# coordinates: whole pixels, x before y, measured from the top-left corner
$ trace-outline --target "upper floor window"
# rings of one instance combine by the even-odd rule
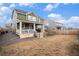
[[[17,19],[22,20],[26,20],[26,15],[25,14],[17,13]]]
[[[36,17],[34,16],[28,15],[28,20],[31,21],[36,21]]]
[[[32,17],[32,21],[36,21],[36,17]]]
[[[28,20],[31,21],[32,20],[32,16],[28,15]]]

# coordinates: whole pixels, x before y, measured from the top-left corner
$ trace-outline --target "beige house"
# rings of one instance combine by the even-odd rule
[[[14,9],[12,15],[12,31],[18,35],[19,35],[20,38],[31,37],[35,37],[33,36],[38,35],[39,31],[36,29],[40,29],[41,38],[42,36],[43,38],[44,26],[44,19],[43,19],[34,13],[32,12],[27,12],[20,10]]]
[[[51,19],[44,21],[46,26],[50,29],[53,30],[65,30],[66,28],[64,24],[59,22],[54,21],[56,20],[49,20]]]

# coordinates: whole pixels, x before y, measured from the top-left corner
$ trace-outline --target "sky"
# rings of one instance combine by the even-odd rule
[[[5,24],[10,22],[12,19],[11,20],[12,14],[13,9],[18,9],[28,12],[30,11],[33,12],[46,20],[50,20],[49,19],[53,20],[57,22],[63,23],[66,27],[79,28],[79,4],[77,3],[0,3],[0,26],[3,26],[1,27],[5,26]]]

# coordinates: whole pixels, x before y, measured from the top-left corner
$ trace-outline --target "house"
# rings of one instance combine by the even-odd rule
[[[64,24],[57,22],[53,20],[49,20],[51,19],[45,21],[45,26],[50,29],[53,30],[65,30],[66,26],[65,28]]]
[[[41,38],[42,36],[43,38],[44,26],[44,19],[43,19],[34,13],[32,12],[28,12],[16,9],[14,9],[12,15],[12,32],[13,32],[18,35],[19,35],[20,38],[31,37],[35,37],[33,36],[38,35],[39,31],[37,30],[40,29]]]

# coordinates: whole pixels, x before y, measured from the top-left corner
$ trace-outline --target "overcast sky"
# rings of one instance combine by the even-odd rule
[[[18,4],[12,3],[4,3],[6,4],[2,3],[0,5],[0,26],[4,26],[7,22],[10,22],[12,14],[12,11],[15,7],[15,9],[18,9],[26,11],[31,11],[35,13],[40,16],[46,20],[51,19],[53,20],[64,24],[68,27],[70,27],[79,28],[79,4],[74,3],[76,4],[69,3],[71,4],[67,3],[61,3],[63,4],[59,3],[54,4],[56,3],[29,3],[31,4],[27,3],[16,3]]]

